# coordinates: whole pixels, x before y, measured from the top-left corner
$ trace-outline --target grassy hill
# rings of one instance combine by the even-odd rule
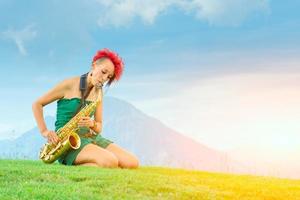
[[[261,177],[213,173],[154,167],[142,167],[136,170],[120,169],[104,169],[92,167],[61,166],[57,164],[47,165],[37,161],[11,160],[0,160],[0,199],[64,199],[131,199],[129,200],[138,199],[197,199],[261,199],[267,200],[280,199],[300,199],[300,180],[293,180],[265,177]]]

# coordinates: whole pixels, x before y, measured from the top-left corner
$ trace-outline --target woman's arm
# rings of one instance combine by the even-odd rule
[[[90,127],[92,130],[98,134],[100,134],[102,131],[102,117],[103,97],[102,89],[100,89],[99,94],[100,96],[101,94],[101,100],[99,104],[97,105],[94,115],[94,119],[92,125]]]
[[[95,132],[99,134],[102,132],[102,101],[96,108],[94,116],[94,122],[92,126],[90,128]]]
[[[88,127],[94,132],[97,134],[100,134],[102,131],[102,104],[100,103],[96,108],[96,110],[94,114],[94,120],[90,117],[89,116],[83,117],[82,116],[79,122],[78,121],[78,126],[84,126]]]
[[[68,89],[70,89],[71,80],[70,79],[66,79],[58,84],[53,88],[50,90],[45,94],[37,99],[32,105],[32,110],[40,132],[44,137],[48,137],[49,132],[46,126],[46,124],[44,120],[43,109],[43,107],[52,102],[56,100],[64,97],[65,93]]]

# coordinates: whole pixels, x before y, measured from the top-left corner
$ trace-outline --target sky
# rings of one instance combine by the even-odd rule
[[[299,57],[300,49],[300,15],[298,11],[300,3],[296,1],[248,0],[157,0],[148,1],[126,0],[106,1],[102,0],[46,1],[24,1],[0,0],[0,65],[2,77],[0,105],[0,139],[13,138],[36,126],[31,109],[32,102],[62,80],[69,77],[81,75],[90,69],[91,58],[98,49],[109,48],[117,52],[125,61],[125,69],[122,79],[108,90],[106,95],[126,100],[147,114],[160,120],[169,127],[206,145],[219,150],[229,151],[247,147],[252,150],[260,149],[281,160],[288,155],[299,155],[300,145],[300,109],[299,105],[300,73]],[[56,103],[45,106],[44,115],[55,115]]]

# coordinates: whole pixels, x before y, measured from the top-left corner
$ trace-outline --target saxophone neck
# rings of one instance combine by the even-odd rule
[[[96,102],[97,105],[102,102],[103,96],[103,94],[102,87],[97,88],[99,89],[99,92],[97,97]]]

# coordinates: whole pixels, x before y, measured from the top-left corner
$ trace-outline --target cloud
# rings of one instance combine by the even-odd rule
[[[297,122],[299,115],[299,107],[297,101],[300,97],[298,93],[300,80],[300,73],[277,72],[261,73],[256,73],[242,73],[219,75],[200,80],[184,88],[180,88],[175,85],[176,90],[173,89],[173,80],[169,85],[165,84],[158,87],[154,85],[152,91],[150,87],[146,89],[148,97],[156,89],[156,98],[138,99],[128,100],[133,104],[145,112],[161,120],[169,126],[208,145],[221,150],[233,148],[239,144],[246,145],[253,145],[260,144],[267,145],[272,151],[279,150],[289,151],[300,144],[298,140],[289,147],[281,139],[283,135],[290,139],[295,137],[300,138],[299,133],[300,127]],[[164,95],[160,94],[162,90],[172,90],[172,94]],[[139,86],[136,86],[136,91],[139,91]],[[138,95],[143,96],[141,92]]]
[[[37,36],[37,32],[38,31],[34,30],[34,26],[35,25],[31,24],[20,30],[9,29],[3,32],[2,31],[1,37],[4,39],[13,40],[15,43],[19,51],[22,55],[27,55],[28,53],[26,48],[25,47],[25,42],[27,42],[33,39]]]
[[[188,14],[192,14],[198,19],[207,22],[212,25],[226,25],[233,26],[238,25],[250,15],[256,12],[261,12],[265,13],[269,11],[269,0],[146,0],[142,1],[134,0],[122,0],[116,1],[98,0],[97,2],[101,5],[102,11],[102,16],[98,19],[98,24],[103,27],[104,26],[112,25],[116,27],[125,26],[129,25],[135,18],[141,18],[142,21],[147,24],[153,24],[158,16],[166,12],[169,8],[174,7]]]
[[[236,26],[240,24],[249,16],[256,12],[267,13],[269,12],[269,0],[194,0],[192,1],[180,1],[179,6],[189,13],[194,13],[197,19],[204,20],[208,22],[212,25],[219,25]]]

